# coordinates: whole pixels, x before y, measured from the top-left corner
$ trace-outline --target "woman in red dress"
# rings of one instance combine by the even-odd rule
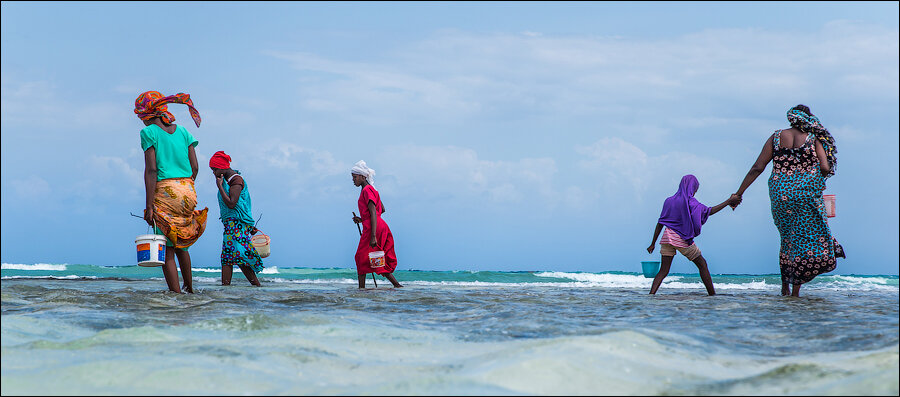
[[[361,192],[358,201],[358,208],[360,212],[360,217],[354,216],[353,221],[358,224],[362,223],[363,227],[355,259],[358,276],[359,288],[365,288],[366,275],[373,272],[387,278],[396,288],[403,287],[392,274],[396,268],[397,260],[394,250],[394,241],[390,229],[381,216],[385,210],[379,194],[372,184],[375,171],[367,167],[365,162],[361,160],[355,164],[351,171],[351,175],[355,186],[361,186]],[[369,260],[369,252],[384,251],[384,266],[372,267]]]

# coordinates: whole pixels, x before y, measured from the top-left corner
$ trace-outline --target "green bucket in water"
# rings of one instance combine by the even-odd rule
[[[659,270],[660,266],[660,261],[641,261],[643,274],[645,278],[655,278]]]

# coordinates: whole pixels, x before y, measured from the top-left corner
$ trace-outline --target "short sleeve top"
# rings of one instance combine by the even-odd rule
[[[170,134],[154,123],[140,130],[141,144],[142,150],[145,151],[151,147],[155,148],[158,173],[157,180],[191,177],[193,173],[189,158],[189,146],[196,146],[198,142],[183,126],[177,125],[174,133]]]
[[[380,198],[380,196],[376,189],[371,185],[366,185],[362,190],[358,202],[358,208],[360,212],[360,217],[363,219],[369,219],[370,215],[368,208],[368,201],[372,201],[375,205],[378,218],[384,212],[384,208]]]

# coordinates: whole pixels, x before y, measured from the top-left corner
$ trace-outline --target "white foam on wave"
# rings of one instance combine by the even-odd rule
[[[350,279],[294,279],[272,278],[267,278],[266,281],[278,283],[306,284],[354,284],[358,283],[358,280]]]
[[[856,284],[876,284],[885,285],[889,282],[887,278],[879,277],[862,277],[852,276],[837,275],[833,276],[825,276],[822,278],[832,278],[836,281],[849,283]]]
[[[882,277],[865,277],[836,275],[830,276],[818,276],[817,280],[821,279],[824,283],[810,284],[808,288],[830,290],[838,290],[842,291],[849,290],[869,291],[878,290],[898,290],[898,285],[889,285],[889,279]]]
[[[570,279],[575,280],[575,287],[625,288],[649,288],[653,280],[640,275],[597,273],[540,272],[534,276]],[[742,283],[714,283],[715,288],[726,290],[768,290],[781,287],[768,284],[762,280]],[[662,286],[666,288],[697,289],[706,289],[701,281],[691,282],[685,282],[683,276],[669,275],[664,280]],[[571,286],[564,283],[553,283],[550,285]]]
[[[220,282],[222,281],[218,278],[208,277],[192,277],[193,281],[204,282]]]
[[[640,275],[619,274],[599,273],[579,273],[557,272],[542,272],[533,274],[538,277],[543,277],[569,279],[574,280],[579,283],[587,284],[593,287],[622,288],[642,288],[649,287],[653,280]],[[665,282],[675,282],[683,278],[681,276],[673,275],[666,277]],[[557,285],[560,283],[553,283]]]
[[[204,272],[215,273],[219,273],[221,272],[221,268],[216,269],[210,268],[191,268],[192,272]]]
[[[780,285],[768,284],[763,280],[758,281],[753,281],[746,283],[733,283],[713,282],[715,290],[767,290],[780,289]],[[671,282],[664,282],[662,287],[669,288],[694,289],[705,289],[705,287],[700,280],[693,283],[681,282],[677,281]]]
[[[86,276],[70,275],[65,276],[6,276],[0,277],[0,279],[98,279],[98,276]]]
[[[221,273],[221,268],[191,268],[192,272],[216,273]],[[270,268],[265,268],[260,274],[279,274],[277,267],[278,266],[274,266]]]
[[[574,288],[592,288],[597,286],[589,283],[581,282],[540,282],[518,283],[487,282],[477,281],[408,281],[403,283],[404,284],[430,286],[448,286],[471,287],[551,287]]]
[[[67,264],[54,264],[38,263],[29,265],[27,264],[16,264],[2,263],[0,265],[0,269],[7,270],[14,270],[37,271],[63,271],[67,270]]]

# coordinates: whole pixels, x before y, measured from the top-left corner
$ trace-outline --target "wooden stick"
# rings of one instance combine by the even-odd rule
[[[377,288],[377,282],[375,277],[375,273],[372,273],[373,278],[373,282],[376,288]],[[362,236],[360,225],[357,223],[356,225],[358,229],[360,236]],[[358,216],[354,213],[356,212],[352,212],[353,216],[356,217]]]

